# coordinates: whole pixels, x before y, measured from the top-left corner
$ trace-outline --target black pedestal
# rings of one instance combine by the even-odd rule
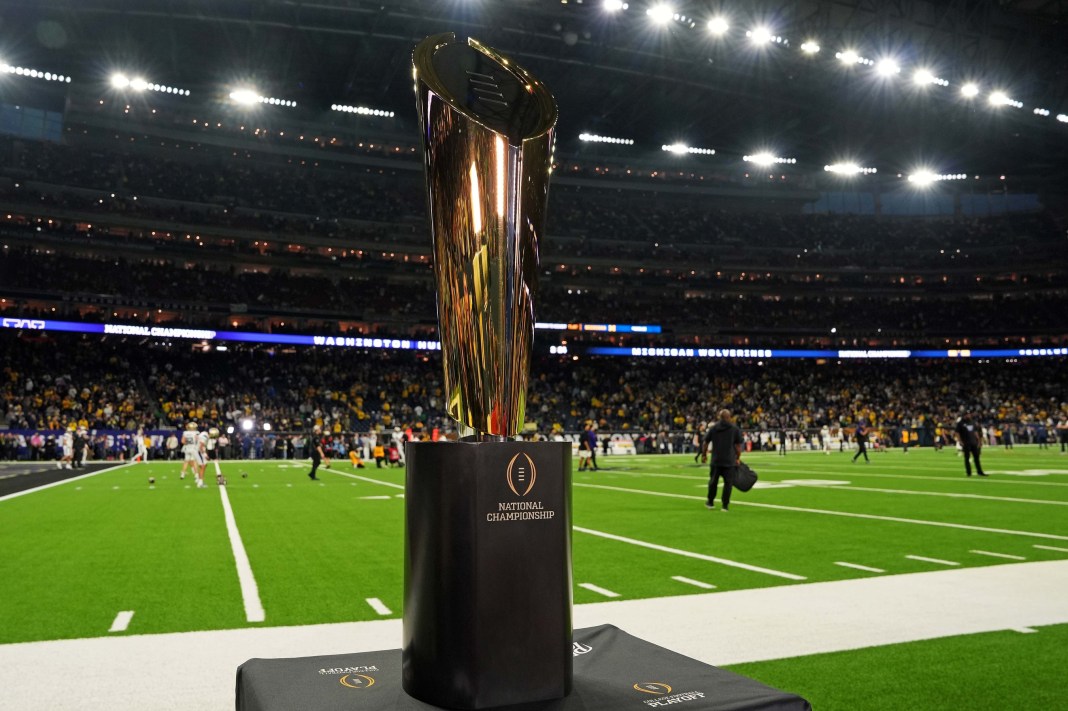
[[[570,692],[572,680],[571,472],[569,443],[486,442],[408,443],[406,451],[406,519],[403,642],[403,688],[414,697],[435,705],[458,709],[478,709],[562,698]]]

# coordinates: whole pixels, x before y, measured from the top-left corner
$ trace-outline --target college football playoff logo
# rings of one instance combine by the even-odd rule
[[[646,682],[642,683],[635,683],[633,686],[634,689],[641,692],[654,695],[662,695],[670,693],[673,690],[671,686],[665,683],[657,682]]]
[[[375,678],[362,674],[346,674],[340,677],[340,683],[346,687],[356,689],[365,689],[374,686],[375,682]]]
[[[508,464],[507,473],[507,482],[511,491],[518,496],[523,497],[530,493],[534,486],[536,479],[536,468],[531,458],[527,454],[520,452],[515,455]]]

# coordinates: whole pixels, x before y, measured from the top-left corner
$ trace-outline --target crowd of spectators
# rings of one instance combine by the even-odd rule
[[[1054,224],[1044,215],[1015,215],[997,218],[945,219],[896,218],[878,219],[863,216],[751,213],[708,208],[693,198],[672,198],[653,192],[556,186],[551,196],[545,255],[644,260],[649,262],[710,260],[718,266],[840,269],[989,267],[1025,261],[1040,262],[1065,256],[1066,247]],[[409,228],[426,220],[421,172],[415,171],[380,171],[335,161],[312,162],[205,148],[196,155],[144,155],[147,148],[133,145],[107,149],[18,142],[0,138],[0,155],[12,155],[2,173],[14,181],[34,181],[35,188],[21,191],[21,199],[57,207],[153,215],[163,219],[245,227],[273,233],[311,231],[343,238],[364,238],[367,228],[344,223],[353,220],[404,224],[417,245],[426,241]],[[101,196],[73,195],[63,187],[100,191]],[[151,204],[151,198],[167,199],[168,205]],[[563,240],[554,246],[553,235]]]
[[[537,296],[537,318],[543,322],[642,323],[662,325],[666,340],[697,337],[702,345],[722,345],[723,337],[773,338],[777,336],[901,339],[914,345],[937,338],[972,338],[974,342],[1010,342],[1026,335],[1062,335],[1068,303],[1068,291],[944,295],[937,299],[913,295],[864,296],[815,293],[774,295],[721,291],[681,293],[635,288],[570,289],[555,280],[546,280]],[[4,309],[23,317],[33,316],[32,310],[18,305],[15,293],[32,294],[64,306],[74,303],[139,308],[144,317],[165,309],[178,324],[232,330],[234,309],[259,316],[280,316],[276,323],[285,324],[285,316],[388,325],[394,335],[406,335],[434,326],[436,313],[433,277],[425,267],[402,281],[384,276],[354,273],[295,274],[281,269],[248,271],[227,263],[196,266],[158,257],[95,256],[83,257],[28,248],[4,250],[0,279],[6,288]],[[663,345],[645,340],[644,345]]]
[[[330,434],[449,431],[454,426],[443,410],[441,363],[437,356],[316,348],[295,350],[237,347],[225,353],[148,344],[135,338],[60,337],[31,340],[2,333],[2,344],[9,357],[0,394],[6,426],[13,430],[60,430],[77,424],[92,430],[179,430],[189,421],[242,431],[246,419],[262,439],[273,433],[306,433],[317,424]],[[861,420],[874,427],[949,427],[964,408],[979,412],[983,422],[1018,425],[1055,423],[1068,417],[1068,402],[1062,385],[1068,381],[1068,361],[1063,358],[984,362],[976,360],[848,361],[819,364],[808,361],[692,361],[587,357],[579,359],[536,358],[529,384],[526,415],[530,430],[543,434],[580,431],[589,422],[605,433],[646,434],[696,432],[724,406],[733,410],[743,428],[757,432],[849,427]]]

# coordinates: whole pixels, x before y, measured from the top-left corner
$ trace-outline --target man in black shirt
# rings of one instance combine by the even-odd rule
[[[743,437],[740,429],[733,424],[730,410],[722,409],[719,413],[717,423],[709,429],[702,444],[702,459],[706,460],[708,451],[711,446],[713,457],[709,473],[710,479],[706,504],[706,508],[713,509],[718,487],[719,480],[723,478],[724,486],[722,501],[722,511],[728,511],[733,484],[734,470],[739,463],[743,444]]]
[[[312,464],[311,470],[307,476],[312,480],[317,480],[316,472],[322,460],[326,459],[326,466],[329,467],[330,461],[325,455],[322,435],[320,426],[316,425],[313,429],[313,433],[309,441],[309,447],[311,452]]]
[[[855,462],[862,454],[866,463],[870,462],[867,452],[868,431],[863,421],[859,421],[855,431],[855,438],[858,446],[858,450],[851,461]]]
[[[970,459],[974,458],[976,471],[978,475],[983,477],[987,476],[982,470],[980,462],[980,455],[982,444],[982,439],[980,435],[980,427],[973,417],[972,413],[965,412],[958,421],[955,428],[957,439],[962,447],[966,473],[968,477],[972,476],[971,464]]]

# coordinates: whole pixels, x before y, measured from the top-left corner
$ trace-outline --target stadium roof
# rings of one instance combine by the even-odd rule
[[[647,13],[662,0],[630,0],[627,9],[608,13],[603,0],[319,0],[232,0],[224,3],[201,0],[8,0],[0,8],[0,60],[73,76],[75,85],[99,83],[102,92],[112,71],[140,72],[155,82],[192,90],[189,102],[211,100],[240,85],[253,85],[265,95],[296,101],[300,112],[328,111],[331,105],[372,106],[395,112],[400,126],[415,125],[409,56],[416,41],[443,30],[474,36],[514,56],[548,84],[559,101],[561,147],[577,149],[580,132],[635,139],[637,150],[678,143],[715,148],[716,155],[692,160],[730,160],[765,149],[815,170],[841,159],[884,165],[932,164],[940,171],[1061,177],[1068,154],[1068,122],[1056,120],[1068,111],[1068,3],[1047,1],[782,0],[733,3],[675,1],[665,24],[656,26]],[[715,15],[725,18],[730,28],[722,35],[711,34],[706,23]],[[1023,106],[992,106],[988,95],[998,90]],[[891,57],[901,70],[882,77],[874,64]],[[950,83],[920,85],[913,78],[919,69]],[[874,63],[847,65],[834,56],[849,51]],[[975,81],[981,92],[974,100],[961,97],[961,85]],[[774,39],[759,46],[748,35],[763,29]],[[807,40],[821,45],[814,55],[800,49]]]

